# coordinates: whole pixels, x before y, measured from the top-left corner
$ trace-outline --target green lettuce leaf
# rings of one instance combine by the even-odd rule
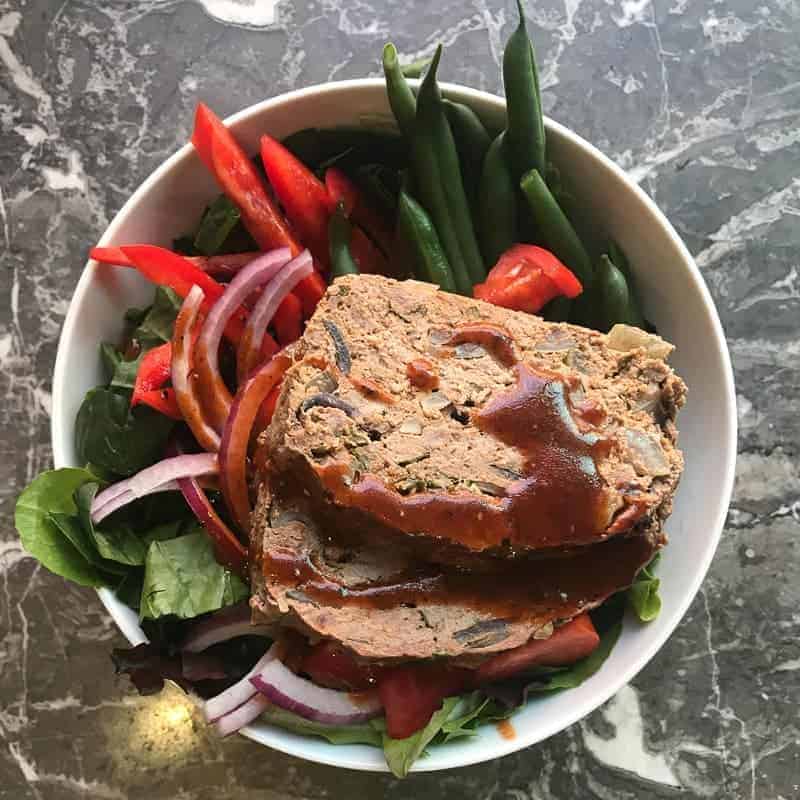
[[[102,388],[96,388],[88,392],[78,412],[75,428],[76,446],[81,462],[97,464],[100,468],[121,476],[128,476],[156,462],[160,457],[173,426],[173,421],[147,407],[139,406],[130,410],[128,394]]]
[[[88,547],[79,525],[76,529],[64,522],[64,518],[74,518],[77,510],[73,497],[77,489],[86,482],[95,480],[94,475],[86,469],[69,468],[43,472],[22,492],[17,501],[15,512],[15,522],[23,547],[50,571],[83,586],[101,586],[107,579],[85,554]]]
[[[369,723],[335,726],[311,721],[276,706],[271,706],[261,716],[261,720],[298,734],[318,736],[325,739],[333,744],[367,744],[382,747],[382,733]]]
[[[224,607],[244,599],[250,595],[247,586],[235,575],[216,562],[210,540],[205,532],[200,530],[165,541],[153,541],[147,551],[139,617],[153,619],[167,615],[174,615],[180,618],[189,618]]]
[[[173,333],[175,320],[182,304],[182,300],[176,292],[168,287],[157,286],[152,304],[132,332],[132,338],[136,339],[144,350],[150,349],[155,346],[171,341]]]
[[[445,698],[441,709],[433,714],[428,724],[421,730],[404,739],[393,739],[383,732],[383,749],[388,766],[394,775],[399,778],[405,777],[413,764],[424,752],[425,748],[440,732],[443,726],[461,701],[459,697]]]
[[[641,622],[649,622],[655,619],[660,612],[662,603],[659,593],[660,580],[654,576],[653,571],[661,554],[657,553],[647,566],[641,570],[633,584],[628,591],[627,596],[628,604]]]
[[[92,503],[98,489],[98,483],[91,482],[83,484],[76,492],[75,499],[81,526],[86,533],[92,540],[97,551],[102,558],[114,562],[130,566],[143,566],[145,562],[146,545],[142,538],[125,525],[120,525],[110,530],[103,530],[93,524],[90,511]]]

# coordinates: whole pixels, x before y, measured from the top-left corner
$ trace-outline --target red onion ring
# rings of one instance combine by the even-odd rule
[[[215,727],[219,735],[226,736],[236,732],[254,720],[264,712],[271,704],[269,700],[259,693],[255,693],[243,704],[228,714],[222,717],[215,722]]]
[[[247,551],[236,536],[219,516],[205,493],[195,478],[181,478],[177,483],[187,503],[198,520],[209,535],[212,541],[215,557],[218,562],[246,580],[247,576]]]
[[[239,271],[218,300],[213,305],[204,322],[194,350],[195,367],[199,380],[199,389],[201,401],[213,427],[220,433],[223,429],[230,411],[232,397],[219,371],[218,354],[220,344],[227,322],[238,310],[253,290],[269,281],[290,259],[289,248],[281,248],[268,252],[252,261]]]
[[[204,297],[203,290],[195,284],[186,297],[175,322],[172,346],[171,379],[179,409],[196,440],[206,451],[215,452],[220,448],[220,435],[206,422],[195,388],[196,382],[193,378],[191,368],[192,334]]]
[[[266,331],[279,305],[298,283],[314,271],[313,260],[308,250],[305,250],[285,265],[264,290],[250,314],[237,350],[237,376],[240,384],[244,382],[247,376],[257,365],[260,359],[261,345]]]
[[[257,635],[268,636],[273,629],[269,626],[252,624],[249,602],[246,600],[239,603],[222,608],[207,618],[195,623],[190,631],[181,648],[184,653],[200,653],[215,644],[241,636],[250,635]]]
[[[160,490],[168,484],[182,478],[216,474],[219,469],[216,455],[208,453],[181,455],[162,460],[127,479],[113,484],[95,496],[90,511],[93,522],[98,523],[108,515],[134,500]]]
[[[307,719],[326,724],[343,725],[360,723],[380,715],[383,709],[377,690],[370,690],[356,694],[322,687],[293,673],[278,658],[270,660],[260,671],[248,678],[252,685],[275,705],[297,714]]]
[[[287,356],[278,354],[269,362],[258,369],[239,389],[232,404],[223,432],[219,454],[221,486],[227,506],[235,521],[243,531],[249,531],[249,518],[251,509],[247,479],[247,458],[250,436],[259,408],[272,389],[281,379],[291,362]]]
[[[249,679],[265,668],[283,649],[275,642],[255,665],[242,679],[218,695],[205,701],[203,711],[207,722],[214,722],[235,710],[252,698],[256,692]]]

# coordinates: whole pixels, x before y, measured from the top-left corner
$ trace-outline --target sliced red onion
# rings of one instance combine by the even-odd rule
[[[220,473],[222,492],[227,506],[238,526],[245,532],[249,530],[249,518],[251,509],[247,476],[247,457],[249,440],[258,411],[265,399],[282,378],[290,363],[289,357],[279,354],[256,371],[238,391],[231,407],[223,432],[219,455],[221,468]]]
[[[377,690],[370,690],[356,694],[321,687],[289,670],[278,658],[270,661],[259,671],[249,678],[251,684],[276,705],[310,720],[327,724],[345,725],[359,723],[380,715],[382,708]]]
[[[214,722],[235,710],[248,701],[256,692],[249,679],[253,676],[258,674],[284,649],[275,642],[250,671],[241,680],[218,695],[205,701],[203,710],[207,722]]]
[[[176,481],[193,513],[209,535],[212,541],[216,560],[227,568],[246,579],[247,575],[247,553],[246,549],[217,513],[206,494],[194,478],[183,478]]]
[[[208,452],[216,452],[221,444],[219,435],[208,422],[203,413],[196,389],[196,382],[192,377],[191,356],[193,345],[192,338],[193,332],[204,297],[202,289],[195,284],[186,296],[176,320],[173,337],[172,349],[171,378],[178,405],[183,417],[199,444]]]
[[[243,381],[259,361],[261,345],[265,333],[279,305],[298,283],[313,272],[313,260],[308,250],[305,250],[282,268],[279,273],[264,290],[261,296],[249,315],[237,352],[237,374],[240,385]]]
[[[215,644],[241,636],[252,635],[268,636],[272,630],[269,626],[252,624],[249,602],[246,600],[224,608],[216,612],[209,617],[194,624],[182,647],[184,653],[199,653]]]
[[[254,289],[270,281],[289,260],[291,256],[288,247],[270,251],[250,262],[238,272],[219,299],[215,302],[207,316],[196,344],[194,353],[195,365],[199,380],[199,389],[201,400],[214,428],[221,433],[229,414],[232,398],[219,371],[218,354],[221,339],[229,319],[234,315]]]
[[[254,693],[245,703],[215,722],[215,727],[220,736],[227,736],[236,732],[254,720],[264,712],[271,704],[269,700],[259,693]]]
[[[91,507],[92,522],[98,523],[108,515],[134,500],[160,490],[164,486],[180,478],[214,474],[218,472],[219,468],[216,455],[209,453],[181,455],[165,459],[141,471],[130,478],[110,486],[95,497]]]

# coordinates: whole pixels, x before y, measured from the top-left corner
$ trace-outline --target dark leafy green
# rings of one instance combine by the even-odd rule
[[[22,493],[18,498],[15,511],[15,524],[24,548],[50,571],[76,583],[87,586],[99,586],[105,584],[105,577],[86,556],[85,541],[80,534],[80,526],[75,530],[64,522],[64,517],[73,519],[78,511],[73,498],[76,490],[86,482],[95,480],[94,475],[85,469],[69,468],[42,472]]]
[[[81,462],[97,464],[103,469],[120,476],[128,476],[152,464],[161,457],[168,437],[174,424],[172,420],[145,406],[130,408],[128,393],[120,393],[111,389],[97,388],[88,392],[81,406],[76,419],[75,431],[77,452]]]
[[[660,554],[656,554],[647,566],[641,570],[627,594],[628,604],[641,622],[649,622],[655,619],[660,612],[662,604],[659,593],[660,581],[655,575],[653,571],[658,562]]]
[[[182,303],[180,296],[170,288],[158,286],[155,292],[153,304],[148,308],[145,314],[138,322],[132,332],[132,338],[136,339],[144,350],[171,340],[174,327],[174,323]]]
[[[131,566],[144,566],[147,547],[146,543],[127,525],[119,525],[111,529],[101,529],[93,524],[90,511],[92,502],[98,490],[98,484],[90,482],[84,484],[76,490],[75,498],[81,527],[91,539],[97,552],[103,558],[116,563]]]
[[[155,618],[167,615],[174,615],[180,618],[188,618],[221,608],[246,598],[249,594],[247,587],[239,578],[216,562],[210,541],[205,532],[200,530],[169,540],[151,542],[147,552],[140,610],[140,617]]]
[[[241,215],[239,209],[225,195],[221,195],[206,208],[194,238],[194,248],[200,253],[206,255],[214,255],[221,252],[226,240],[240,222]]]

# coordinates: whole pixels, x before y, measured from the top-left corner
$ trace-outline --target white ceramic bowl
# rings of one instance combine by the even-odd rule
[[[708,569],[722,529],[732,487],[736,448],[736,417],[733,378],[723,333],[712,299],[686,247],[652,201],[607,158],[567,128],[547,120],[548,153],[599,229],[618,240],[632,261],[647,315],[677,348],[671,362],[689,386],[689,401],[678,422],[687,465],[667,528],[671,539],[659,566],[663,608],[657,620],[644,626],[629,618],[617,645],[599,672],[576,689],[532,701],[512,719],[517,737],[507,741],[491,726],[482,727],[476,736],[435,748],[413,768],[422,771],[458,767],[499,757],[543,740],[569,726],[607,700],[638,673],[665,642],[690,605]],[[73,438],[74,419],[85,392],[102,381],[98,343],[119,338],[124,308],[146,304],[154,291],[135,271],[102,266],[90,261],[82,274],[69,309],[60,340],[53,383],[52,441],[56,467],[78,465]],[[333,83],[292,92],[247,108],[227,121],[248,152],[256,152],[259,135],[265,132],[280,138],[303,128],[347,125],[394,126],[382,79],[367,79]],[[192,229],[206,203],[219,191],[189,144],[160,166],[129,199],[102,237],[100,245],[145,242],[168,245],[175,236]],[[314,761],[354,769],[386,771],[382,751],[364,745],[336,746],[260,723],[243,730],[247,737],[283,752]],[[449,96],[471,105],[489,124],[502,127],[505,107],[502,98],[452,85],[443,87]],[[99,590],[101,600],[125,636],[134,644],[144,639],[135,614],[106,590]]]

